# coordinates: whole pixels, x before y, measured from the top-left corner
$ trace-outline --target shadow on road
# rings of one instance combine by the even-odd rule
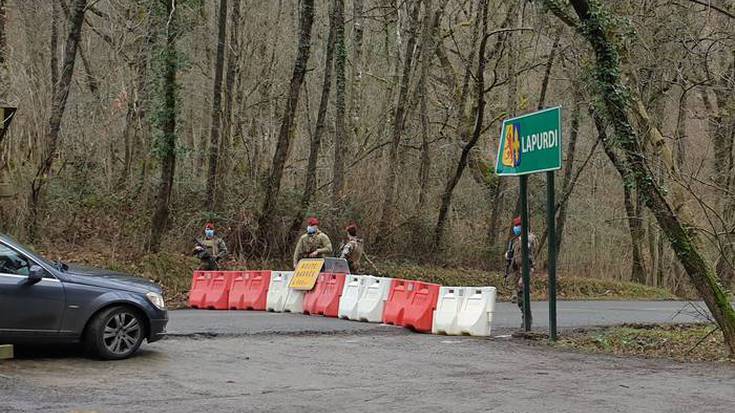
[[[81,344],[23,344],[14,346],[14,360],[41,360],[45,359],[58,360],[79,360],[104,361],[86,352]],[[154,359],[161,355],[161,352],[147,346],[143,346],[132,358],[137,359]]]

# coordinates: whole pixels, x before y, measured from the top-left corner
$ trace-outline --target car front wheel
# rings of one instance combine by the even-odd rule
[[[85,341],[88,350],[104,360],[118,360],[128,358],[138,350],[145,336],[145,326],[144,321],[138,312],[128,307],[118,306],[107,309],[96,315],[90,324],[86,334]]]

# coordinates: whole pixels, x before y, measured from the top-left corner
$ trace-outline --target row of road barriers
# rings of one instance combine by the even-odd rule
[[[300,313],[358,321],[389,324],[406,327],[418,332],[453,335],[490,336],[497,290],[493,287],[443,287],[437,284],[418,281],[361,275],[323,273],[319,275],[314,288],[308,292],[289,288],[294,272],[268,271],[197,271],[193,274],[192,286],[189,296],[189,306],[193,308],[223,310],[247,310]]]

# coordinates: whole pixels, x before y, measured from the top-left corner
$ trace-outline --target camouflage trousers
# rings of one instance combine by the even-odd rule
[[[524,303],[524,291],[522,279],[522,275],[520,269],[512,272],[511,280],[512,284],[511,285],[514,290],[514,294],[511,301],[517,303],[519,309],[521,313],[521,328],[523,329],[525,325],[524,321],[524,315],[523,311]],[[529,327],[532,323],[532,315],[529,307]],[[530,275],[532,275],[533,273],[532,269]]]

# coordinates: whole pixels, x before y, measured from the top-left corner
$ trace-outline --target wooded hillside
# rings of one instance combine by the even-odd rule
[[[338,241],[349,221],[358,223],[372,260],[400,260],[500,271],[511,221],[518,207],[516,179],[495,177],[493,169],[502,119],[546,107],[563,106],[564,168],[557,174],[559,274],[629,280],[679,291],[691,290],[691,283],[645,199],[648,195],[625,165],[627,150],[610,108],[593,45],[567,1],[420,0],[0,0],[0,101],[19,110],[0,146],[1,231],[40,245],[82,246],[134,258],[158,250],[186,252],[205,222],[214,221],[236,256],[278,260],[288,256],[307,216],[319,215],[323,230]],[[735,7],[725,1],[589,1],[618,57],[619,95],[649,172],[725,283],[733,282],[731,235],[735,229],[733,142],[735,135]],[[544,244],[545,193],[543,176],[530,178],[532,228]]]

